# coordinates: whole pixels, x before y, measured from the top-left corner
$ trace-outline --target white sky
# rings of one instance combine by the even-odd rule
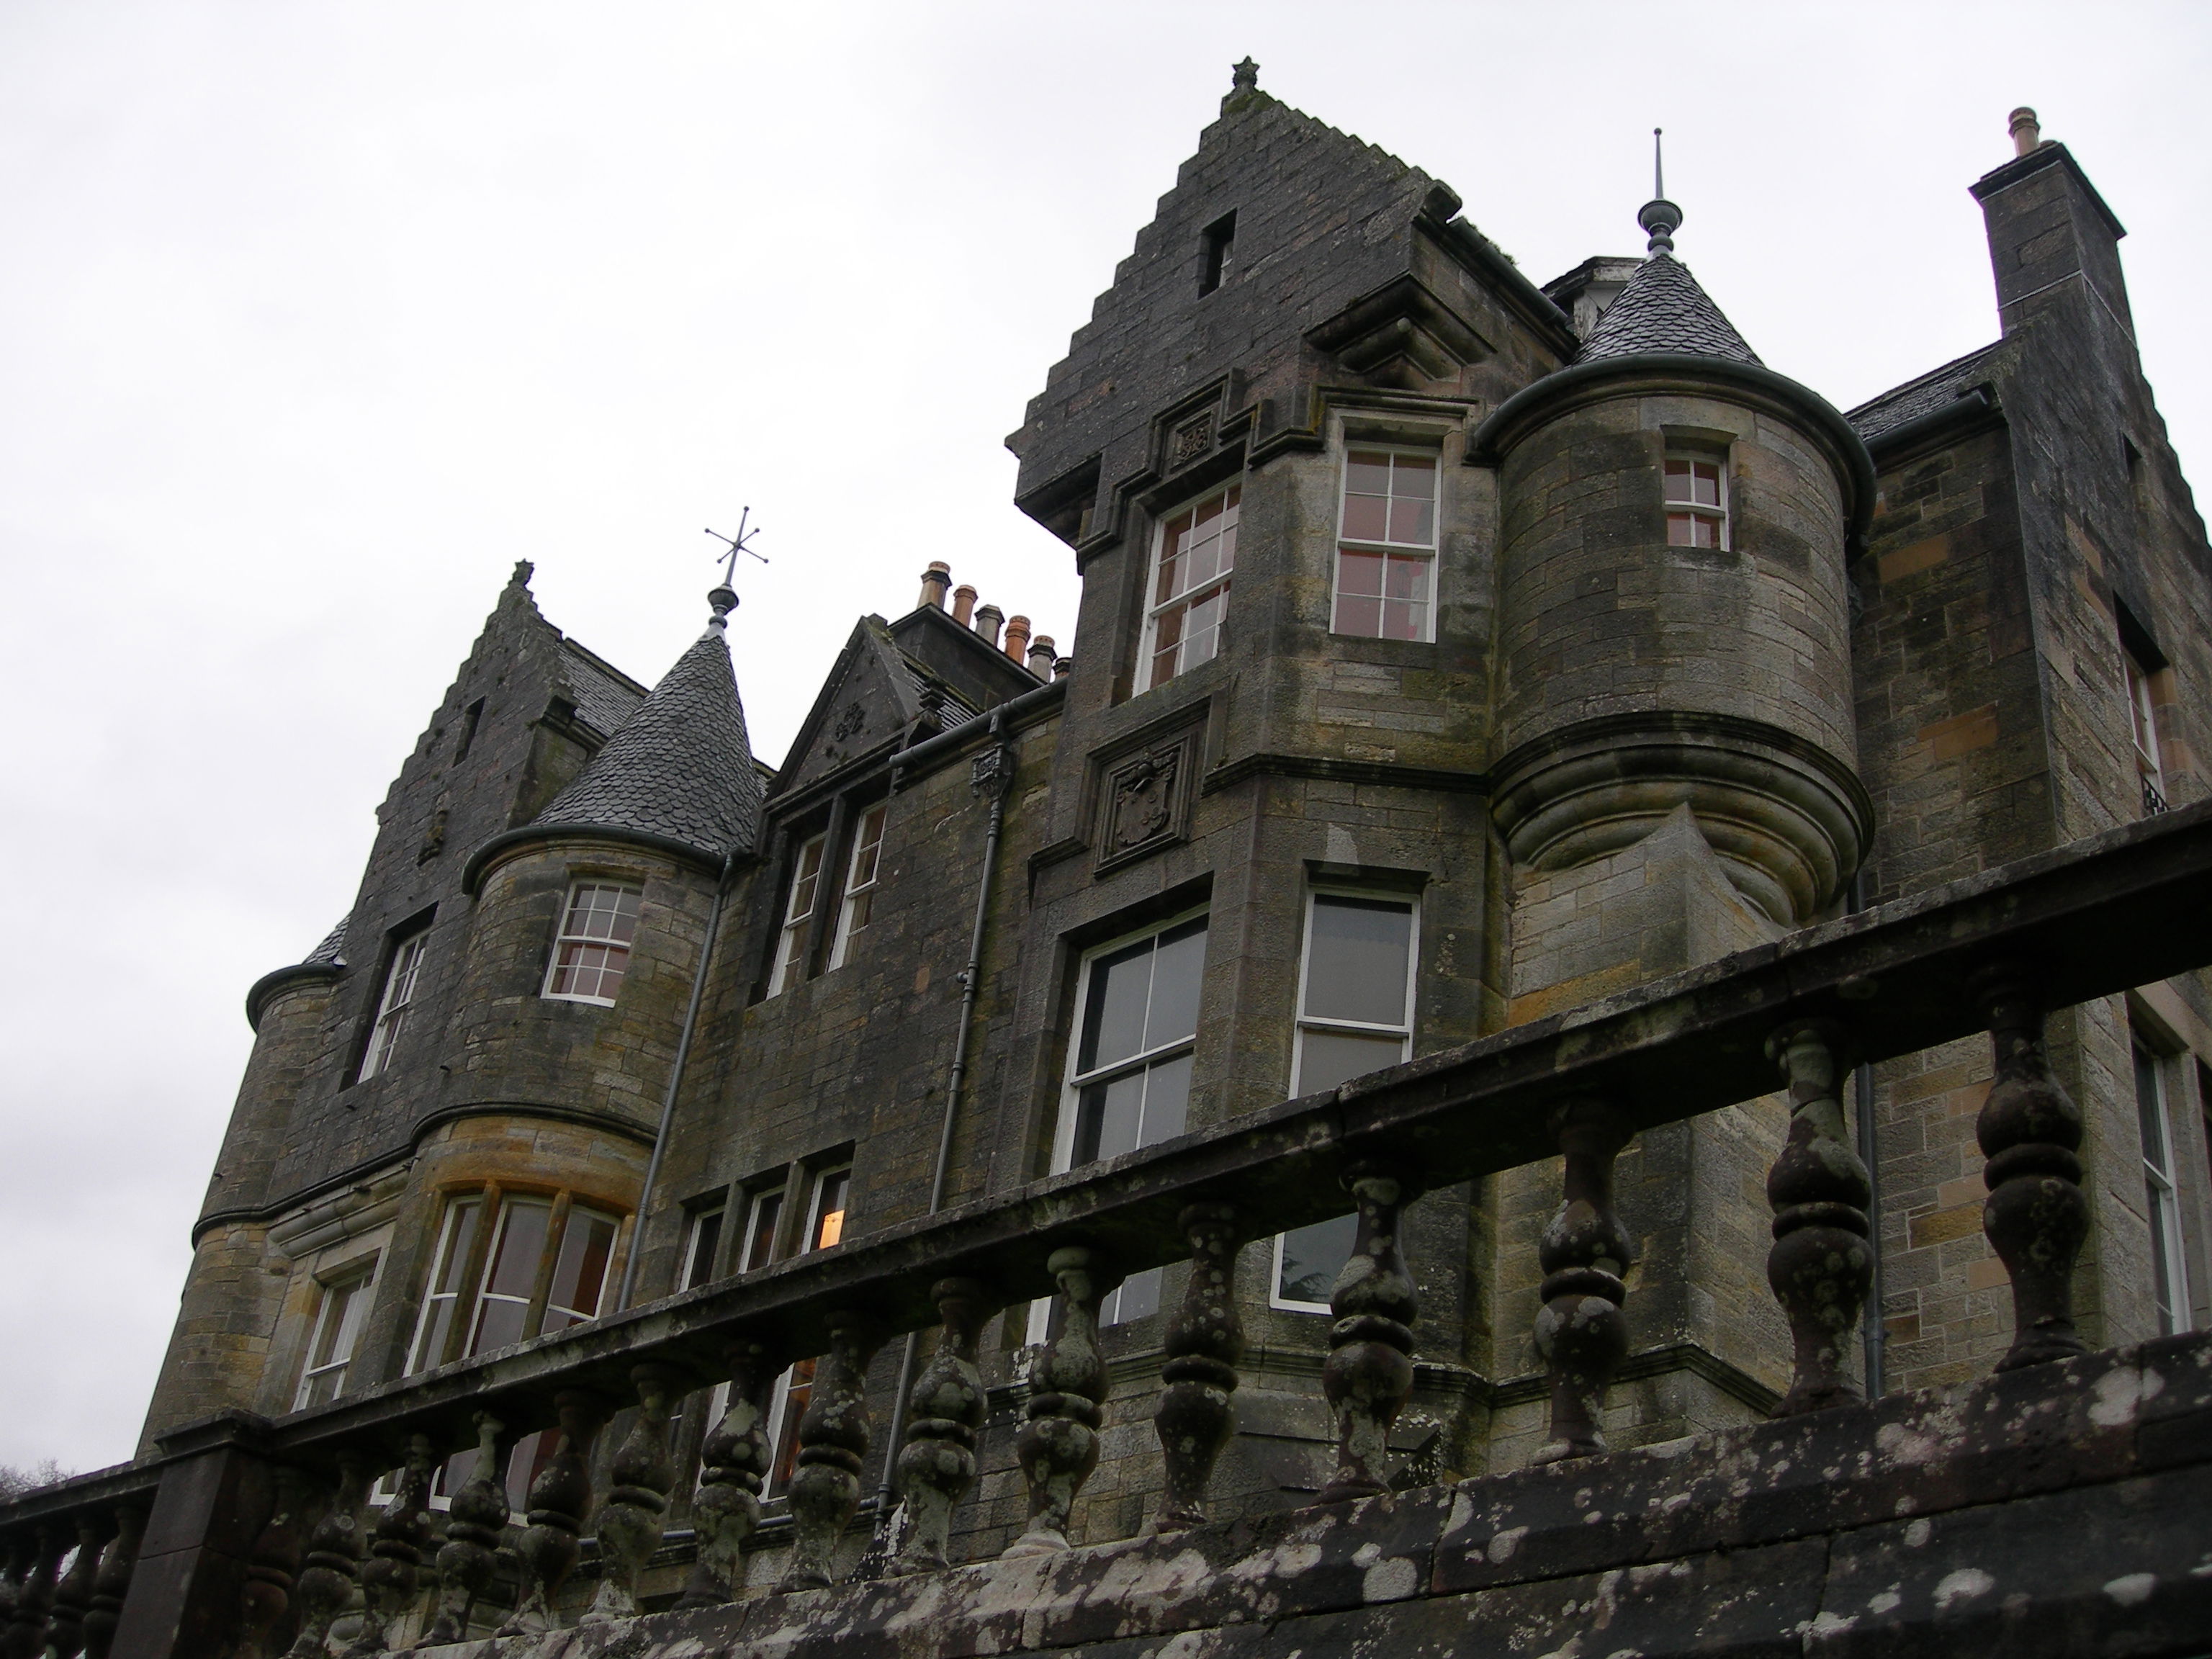
[[[129,1455],[169,1330],[195,1213],[250,1041],[240,999],[258,975],[301,957],[350,905],[380,800],[519,556],[536,560],[540,605],[564,629],[649,682],[700,629],[716,529],[750,504],[773,564],[744,569],[732,641],[758,750],[779,757],[856,613],[903,611],[929,558],[1070,645],[1072,562],[1009,505],[1015,465],[1001,447],[1249,52],[1267,90],[1451,182],[1473,220],[1541,282],[1591,254],[1638,252],[1652,125],[1665,125],[1680,252],[1765,361],[1848,406],[1994,337],[1995,307],[1972,179],[2008,157],[2007,111],[2033,103],[2118,213],[2143,355],[2185,461],[2212,454],[2212,343],[2202,324],[2209,162],[2201,124],[2212,10],[2191,4],[1504,5],[905,4],[237,3],[13,0],[0,8],[0,641],[17,713],[0,787],[0,853],[15,892],[0,968],[1,1462],[89,1468]]]

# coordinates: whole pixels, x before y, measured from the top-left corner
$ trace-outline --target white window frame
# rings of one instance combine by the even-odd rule
[[[1304,908],[1304,927],[1297,990],[1291,1098],[1302,1092],[1305,1037],[1309,1030],[1339,1031],[1367,1037],[1398,1034],[1401,1040],[1397,1064],[1411,1057],[1417,998],[1420,945],[1421,906],[1419,894],[1342,884],[1318,884],[1308,889]],[[1306,1012],[1306,996],[1315,933],[1313,921],[1316,899],[1330,897],[1354,899],[1407,907],[1408,923],[1407,968],[1401,1023],[1381,1024],[1313,1016]],[[1310,1302],[1281,1295],[1285,1233],[1274,1237],[1268,1283],[1269,1306],[1280,1310],[1312,1315],[1326,1315],[1333,1311],[1327,1302]]]
[[[572,882],[565,899],[541,994],[544,998],[604,1006],[615,1006],[615,995],[588,995],[555,988],[568,948],[573,945],[604,949],[620,955],[621,967],[615,978],[616,992],[626,979],[642,904],[642,889],[634,884],[596,878],[586,878]],[[579,899],[586,892],[601,890],[629,896],[636,900],[638,913],[631,916],[631,938],[628,940],[573,931]]]
[[[1727,551],[1732,549],[1732,525],[1730,466],[1729,453],[1691,447],[1669,447],[1664,453],[1662,470],[1662,500],[1667,520],[1680,514],[1713,523],[1717,527],[1717,543],[1713,548],[1699,550],[1692,545],[1687,550]],[[1698,502],[1693,500],[1676,500],[1668,494],[1668,462],[1712,466],[1716,471],[1717,506]],[[1694,495],[1694,471],[1692,476]]]
[[[799,846],[794,857],[784,919],[769,981],[769,997],[777,996],[804,979],[805,945],[816,908],[820,903],[826,856],[827,831],[811,836]],[[807,869],[811,855],[813,868]],[[803,895],[805,908],[799,908]]]
[[[848,961],[853,935],[866,929],[872,919],[872,900],[880,879],[882,848],[889,805],[886,799],[863,811],[856,824],[828,969],[834,970]]]
[[[1346,551],[1385,558],[1385,591],[1389,559],[1419,560],[1427,565],[1427,598],[1424,602],[1424,627],[1416,639],[1398,643],[1433,643],[1436,638],[1444,473],[1439,445],[1362,441],[1346,436],[1340,446],[1338,468],[1337,532],[1331,568],[1329,632],[1344,638],[1391,639],[1389,635],[1346,632],[1337,626],[1342,602],[1343,556]],[[1419,457],[1431,463],[1433,483],[1429,540],[1422,544],[1353,538],[1346,533],[1345,519],[1349,495],[1351,459],[1354,453]]]
[[[344,1375],[349,1370],[376,1285],[380,1255],[374,1253],[315,1275],[320,1296],[312,1324],[292,1409],[307,1409],[316,1379],[336,1372],[337,1379],[331,1401],[344,1395]],[[314,1361],[335,1314],[343,1322],[331,1345],[332,1357],[319,1365]],[[343,1304],[338,1300],[341,1292],[346,1293]]]
[[[2148,1145],[2141,1146],[2154,1273],[2163,1267],[2171,1307],[2156,1307],[2156,1278],[2151,1288],[2161,1336],[2191,1331],[2194,1324],[2176,1179],[2173,1135],[2167,1073],[2169,1060],[2136,1031],[2130,1034],[2136,1071],[2136,1087],[2139,1115],[2153,1119],[2164,1162],[2154,1161]],[[2147,1078],[2150,1086],[2150,1100],[2142,1099],[2142,1085]]]
[[[1052,1153],[1052,1172],[1059,1175],[1071,1170],[1083,1088],[1146,1068],[1195,1049],[1197,1032],[1085,1073],[1079,1071],[1085,1017],[1094,964],[1139,941],[1164,935],[1198,918],[1206,918],[1208,948],[1211,945],[1210,905],[1200,905],[1158,923],[1135,929],[1095,946],[1084,954],[1079,969],[1074,1005],[1076,1018],[1065,1064],[1061,1101]],[[1028,1342],[1048,1340],[1052,1299],[1046,1297],[1030,1304]],[[1097,1320],[1102,1328],[1120,1322],[1119,1309],[1125,1282],[1100,1300]]]
[[[787,1182],[780,1182],[748,1193],[744,1237],[738,1254],[733,1258],[739,1272],[748,1272],[771,1265],[780,1258],[778,1232],[781,1227],[787,1193]],[[768,1234],[763,1257],[756,1263],[754,1257],[764,1231]],[[771,1212],[768,1206],[772,1200],[775,1208]]]
[[[1170,524],[1186,514],[1194,514],[1217,498],[1222,498],[1224,514],[1236,514],[1237,522],[1222,533],[1241,532],[1241,478],[1204,492],[1158,517],[1153,529],[1142,596],[1145,607],[1137,675],[1139,693],[1168,684],[1219,657],[1226,635],[1226,597],[1232,586],[1235,565],[1233,549],[1229,566],[1202,583],[1188,586],[1163,601],[1155,597]],[[1154,644],[1163,617],[1180,608],[1186,615],[1193,605],[1216,592],[1224,596],[1222,619],[1216,626],[1212,654],[1195,662],[1185,661],[1190,635],[1185,631],[1176,646],[1176,666],[1166,677],[1157,676]]]
[[[404,1030],[413,1000],[431,928],[426,925],[395,940],[375,1018],[356,1080],[364,1083],[390,1070],[394,1048]]]
[[[678,1291],[687,1291],[714,1281],[714,1269],[724,1254],[727,1237],[728,1207],[726,1200],[715,1200],[698,1204],[689,1214],[684,1236]],[[715,1232],[702,1267],[700,1258],[702,1237],[712,1222]]]

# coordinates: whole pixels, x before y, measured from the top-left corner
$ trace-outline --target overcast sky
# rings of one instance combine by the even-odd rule
[[[2007,111],[2033,103],[2132,232],[2124,251],[2145,361],[2185,463],[2212,458],[2212,340],[2203,325],[2212,12],[2201,5],[1304,5],[313,3],[7,0],[0,7],[0,637],[15,716],[0,785],[0,845],[13,894],[0,978],[1,1462],[90,1468],[129,1455],[171,1325],[197,1208],[250,1041],[240,999],[261,972],[299,958],[350,905],[380,800],[519,557],[554,623],[648,682],[699,632],[716,529],[750,506],[772,564],[745,568],[732,641],[758,751],[779,758],[857,612],[901,613],[930,558],[1069,646],[1072,561],[1009,505],[1015,465],[1001,446],[1250,52],[1265,89],[1449,181],[1474,221],[1540,283],[1592,254],[1638,252],[1651,126],[1665,125],[1680,253],[1767,362],[1847,407],[1995,337],[1990,277],[1970,181],[2008,157]]]

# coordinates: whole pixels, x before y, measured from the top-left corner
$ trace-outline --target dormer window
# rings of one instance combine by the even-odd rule
[[[1242,487],[1232,485],[1163,520],[1157,533],[1143,644],[1142,690],[1154,688],[1213,659],[1218,652],[1237,544]]]
[[[574,884],[570,891],[543,994],[547,998],[611,1006],[626,973],[641,903],[641,890],[628,886],[588,882]]]
[[[813,836],[801,845],[795,860],[784,921],[770,976],[769,996],[778,995],[804,977],[807,941],[819,892],[827,838],[826,834]]]
[[[864,812],[854,835],[842,904],[829,965],[831,969],[841,966],[848,959],[855,935],[869,926],[879,873],[881,849],[888,803],[879,803]]]
[[[1723,465],[1717,459],[1670,453],[1664,460],[1667,541],[1672,546],[1725,550],[1729,546],[1728,508]]]

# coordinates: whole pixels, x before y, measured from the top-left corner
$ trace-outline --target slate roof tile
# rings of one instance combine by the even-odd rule
[[[1910,421],[1952,403],[1987,377],[1985,364],[2002,343],[1994,342],[1887,392],[1847,412],[1846,417],[1864,441],[1870,441]]]
[[[571,783],[550,802],[535,823],[605,826],[668,837],[715,858],[753,845],[763,789],[752,757],[726,641],[719,628],[710,628],[680,659]]]
[[[1641,264],[1583,343],[1576,361],[1585,362],[1647,353],[1677,353],[1720,358],[1759,366],[1760,360],[1683,264],[1664,252],[1654,253]]]

